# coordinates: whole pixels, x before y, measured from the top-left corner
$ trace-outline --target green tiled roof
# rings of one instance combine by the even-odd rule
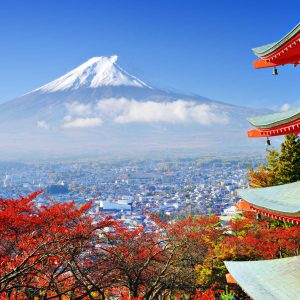
[[[300,22],[298,25],[293,28],[290,32],[281,39],[279,41],[265,45],[258,47],[252,49],[255,55],[259,56],[259,57],[267,55],[271,53],[277,49],[293,37],[298,33],[300,32]]]
[[[300,181],[298,182],[277,186],[262,188],[255,188],[241,189],[237,190],[238,195],[248,202],[256,206],[267,208],[271,210],[293,214],[300,212]]]
[[[229,272],[247,294],[255,300],[284,300],[299,299],[300,295],[300,256],[270,260],[256,261],[227,261],[225,264]]]
[[[277,113],[271,114],[255,117],[249,118],[247,119],[250,124],[258,128],[270,128],[276,126],[285,124],[296,120],[300,118],[300,108],[296,108],[298,109],[293,109],[288,111]]]

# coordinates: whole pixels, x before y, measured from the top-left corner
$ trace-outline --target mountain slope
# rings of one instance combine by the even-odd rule
[[[259,111],[210,100],[200,96],[192,96],[156,89],[123,70],[117,63],[117,56],[110,57],[94,57],[73,70],[53,81],[27,94],[0,105],[0,125],[2,129],[0,137],[5,143],[0,151],[1,155],[43,155],[47,157],[54,155],[87,155],[109,153],[123,154],[127,152],[134,155],[137,151],[182,151],[186,149],[197,152],[200,148],[204,151],[214,150],[219,151],[223,149],[239,151],[247,148],[244,130],[247,128],[246,117],[256,115]]]

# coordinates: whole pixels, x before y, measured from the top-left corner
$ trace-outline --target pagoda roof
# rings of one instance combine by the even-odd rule
[[[253,62],[255,68],[264,68],[280,66],[281,65],[292,64],[296,67],[300,62],[300,23],[291,30],[291,31],[282,38],[279,41],[258,47],[252,49],[255,55],[257,55],[260,59]]]
[[[248,122],[256,128],[248,131],[248,137],[267,137],[288,134],[292,133],[296,135],[300,133],[300,107],[295,109],[290,110],[283,112],[275,113],[261,116],[248,118]]]
[[[268,260],[256,261],[225,261],[225,265],[230,273],[243,290],[252,298],[256,300],[270,300],[279,299],[283,300],[298,299],[300,294],[300,256],[296,256],[294,257]]]
[[[285,215],[292,216],[299,216],[300,210],[300,181],[298,182],[281,185],[269,187],[261,188],[255,188],[241,189],[237,190],[238,195],[251,204],[256,207],[269,211]]]
[[[298,34],[300,31],[300,23],[299,23],[288,33],[278,41],[272,43],[257,47],[252,49],[255,55],[259,56],[257,57],[262,57],[267,55],[275,51]]]
[[[297,109],[294,109],[282,112],[276,113],[260,116],[249,118],[247,119],[250,124],[257,128],[270,128],[292,122],[298,119],[300,119],[300,108],[295,108]]]

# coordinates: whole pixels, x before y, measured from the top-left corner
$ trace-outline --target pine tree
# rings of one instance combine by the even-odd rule
[[[280,152],[273,148],[267,150],[267,164],[259,166],[257,170],[249,169],[248,177],[249,185],[254,188],[271,186],[295,182],[300,180],[300,141],[299,137],[293,134],[285,135],[285,138],[280,148]]]
[[[276,171],[278,179],[278,183],[281,184],[295,182],[300,180],[300,140],[296,135],[291,134],[285,136],[285,139],[281,146],[281,152],[276,163],[276,167],[277,167]]]

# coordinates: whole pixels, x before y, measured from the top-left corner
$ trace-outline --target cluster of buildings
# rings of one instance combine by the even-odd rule
[[[247,166],[254,164],[252,158],[238,160],[228,159],[197,159],[151,160],[110,162],[89,161],[63,162],[56,163],[48,162],[29,164],[0,164],[0,198],[16,198],[20,195],[24,196],[42,188],[45,192],[37,200],[39,204],[47,204],[50,200],[63,201],[73,200],[80,205],[93,199],[93,206],[89,213],[94,214],[102,213],[112,215],[116,218],[124,220],[128,225],[147,224],[147,215],[154,213],[167,218],[179,215],[196,214],[209,214],[214,213],[220,215],[238,199],[235,190],[246,186],[245,178],[247,174]]]

